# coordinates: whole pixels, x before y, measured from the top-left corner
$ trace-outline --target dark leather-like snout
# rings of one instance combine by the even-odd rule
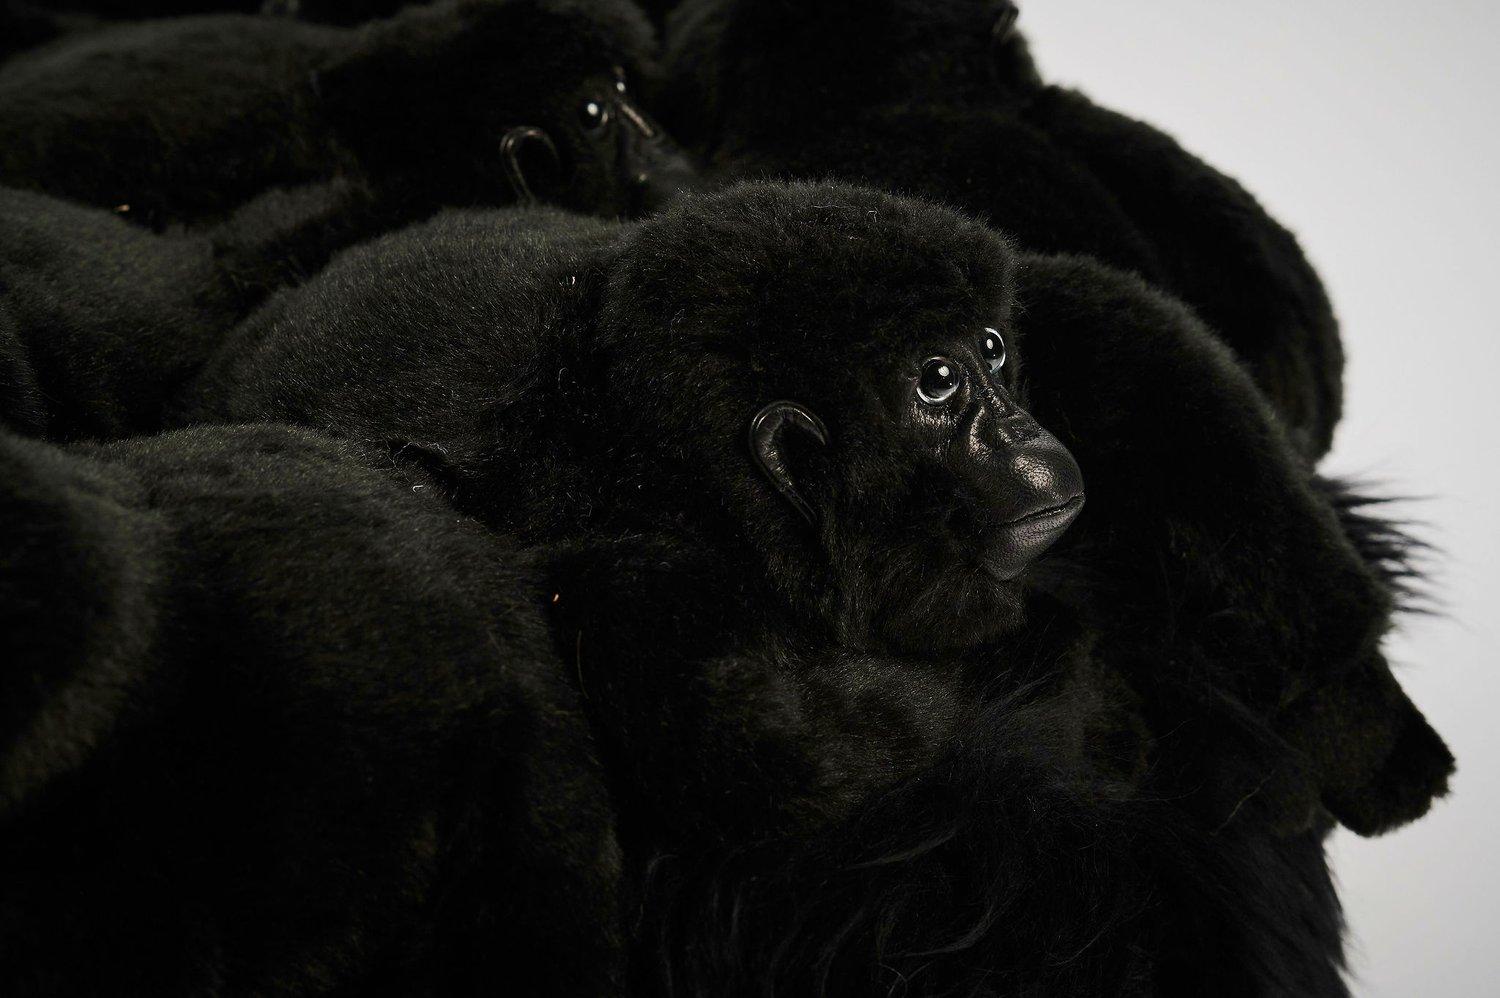
[[[985,478],[985,493],[993,502],[989,509],[990,521],[982,532],[983,562],[987,570],[1000,579],[1013,579],[1063,535],[1080,513],[1085,500],[1082,471],[1066,447],[1022,410],[1013,409],[1008,417],[986,431],[982,440],[971,441],[985,451],[975,456]]]
[[[631,187],[631,215],[636,216],[646,215],[659,209],[680,193],[698,187],[699,179],[696,167],[685,151],[663,131],[660,125],[628,101],[621,99],[617,105],[625,127],[626,166],[629,171]]]

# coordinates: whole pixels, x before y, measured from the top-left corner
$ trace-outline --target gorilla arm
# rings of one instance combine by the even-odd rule
[[[1089,485],[1089,502],[1043,585],[1099,628],[1102,652],[1123,669],[1152,712],[1155,730],[1182,743],[1186,762],[1208,746],[1244,742],[1221,758],[1253,762],[1229,788],[1202,771],[1188,777],[1215,794],[1226,818],[1250,795],[1273,800],[1274,822],[1305,828],[1313,797],[1359,832],[1378,831],[1418,816],[1445,790],[1452,756],[1399,688],[1378,651],[1389,620],[1392,596],[1351,544],[1249,379],[1186,309],[1134,279],[1081,259],[1031,257],[1021,271],[1021,318],[1034,410],[1075,451]]]

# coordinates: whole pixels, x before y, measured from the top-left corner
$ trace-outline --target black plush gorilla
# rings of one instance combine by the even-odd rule
[[[1065,993],[1095,976],[1140,980],[1145,993],[1193,993],[1231,978],[1250,992],[1338,994],[1336,909],[1318,843],[1332,816],[1365,833],[1417,817],[1444,787],[1452,758],[1399,689],[1378,653],[1391,601],[1250,382],[1186,310],[1138,281],[1075,258],[1015,257],[986,227],[944,210],[853,188],[748,186],[691,202],[634,228],[547,212],[455,213],[349,252],[305,288],[279,296],[240,331],[196,388],[187,420],[302,422],[358,442],[370,461],[415,477],[494,529],[559,550],[553,622],[612,771],[627,865],[648,880],[646,966],[708,988],[759,973],[795,994],[823,986],[851,995],[921,968],[927,990],[1009,981]],[[1019,821],[988,781],[1010,765],[1014,714],[1037,705],[1051,803],[1041,809],[1090,840],[1112,821],[1063,801],[1116,801],[1142,836],[1083,860],[1175,881],[1136,888],[1135,873],[1099,874],[1108,902],[1066,893],[1043,904],[1034,893],[1094,882],[1052,867],[995,830]],[[1071,963],[1028,939],[1070,940],[1069,923],[1106,940]],[[1048,558],[1028,566],[1077,517]]]
[[[530,995],[619,995],[634,955],[633,993],[746,993],[784,982],[788,993],[864,994],[866,982],[908,972],[911,994],[987,979],[1060,994],[1193,992],[1213,975],[1239,969],[1304,993],[1336,993],[1337,922],[1315,839],[1282,844],[1239,826],[1208,842],[1180,813],[1118,800],[1076,760],[1078,728],[1100,709],[1088,680],[1073,676],[1066,691],[964,707],[954,676],[921,664],[851,653],[799,678],[770,661],[726,662],[686,680],[673,699],[718,695],[737,723],[727,730],[693,729],[777,769],[759,777],[787,797],[745,798],[747,823],[786,808],[805,826],[847,812],[824,831],[762,839],[702,861],[629,849],[654,803],[635,789],[635,761],[605,751],[590,717],[632,677],[581,676],[575,654],[559,655],[542,613],[568,549],[522,551],[447,508],[434,491],[369,468],[363,453],[303,430],[253,426],[203,429],[65,452],[0,434],[0,511],[11,528],[0,592],[4,740],[0,740],[0,976],[10,993],[483,993],[522,985]],[[846,773],[818,767],[900,760],[963,718],[968,734],[924,776],[900,781],[905,766],[864,776],[896,788],[868,803],[854,800]],[[717,811],[719,784],[691,785],[677,794],[687,806]],[[968,936],[951,959],[903,953]],[[713,760],[682,757],[674,772],[695,775]],[[1276,924],[1301,919],[1289,946],[1276,939]],[[653,972],[664,963],[676,974],[677,992]]]
[[[352,252],[250,324],[204,385],[237,383],[223,409],[329,425],[343,444],[276,427],[208,429],[70,452],[4,439],[6,522],[18,525],[7,567],[3,842],[8,890],[0,906],[4,979],[24,990],[456,992],[530,981],[541,994],[618,994],[627,970],[635,993],[865,993],[904,978],[908,992],[1195,993],[1224,977],[1255,991],[1339,994],[1337,910],[1318,847],[1319,816],[1287,829],[1266,795],[1230,809],[1177,780],[1179,746],[1143,743],[1139,705],[1105,642],[1017,571],[1073,517],[1079,465],[1019,407],[1022,336],[1010,299],[1051,317],[1026,347],[1058,429],[1156,469],[1160,413],[1089,410],[1137,387],[1139,375],[1190,376],[1208,436],[1249,449],[1279,515],[1238,510],[1320,592],[1336,581],[1352,589],[1343,630],[1355,630],[1381,603],[1311,494],[1246,382],[1185,315],[1130,281],[1075,261],[1015,261],[993,234],[947,211],[845,187],[750,187],[695,202],[635,230],[550,212],[458,213]],[[1080,450],[1091,503],[1076,525],[1087,544],[1117,552],[1112,529],[1170,528],[1226,558],[1212,476],[1144,522],[1110,490],[1118,471]],[[1212,576],[1178,621],[1200,669],[1226,581]],[[1108,346],[1097,363],[1141,365],[1126,382],[1066,376],[1086,344]],[[1308,646],[1329,660],[1300,671],[1334,683],[1349,652],[1337,635]],[[525,551],[454,512],[443,498],[517,532]],[[1254,703],[1240,723],[1269,731],[1276,719]],[[914,605],[891,618],[899,585]],[[1298,754],[1252,758],[1272,769]]]
[[[367,194],[340,180],[289,190],[273,190],[249,203],[223,224],[195,233],[156,234],[123,221],[117,214],[29,192],[0,188],[0,426],[57,440],[117,437],[160,430],[166,402],[193,376],[231,327],[275,288],[296,282],[321,268],[334,248],[353,237],[351,205],[369,203]]]
[[[443,205],[494,204],[539,196],[605,215],[643,210],[669,194],[687,172],[686,160],[627,95],[627,79],[646,63],[653,44],[650,25],[628,0],[586,5],[566,0],[454,0],[409,10],[358,30],[314,25],[283,18],[225,15],[149,22],[93,32],[13,60],[0,69],[0,180],[11,186],[31,188],[122,211],[153,226],[218,219],[268,189],[342,177],[371,188],[382,226],[418,218]]]
[[[7,527],[0,604],[0,977],[7,994],[471,994],[521,979],[528,995],[611,995],[622,974],[620,855],[598,755],[545,624],[545,568],[425,492],[352,460],[347,446],[287,427],[209,428],[64,452],[0,432],[0,515]]]
[[[1151,127],[1095,105],[1078,93],[1041,83],[1024,40],[1014,31],[1016,7],[1007,0],[687,0],[672,14],[667,33],[667,89],[661,104],[671,129],[707,156],[718,174],[729,178],[775,174],[816,178],[833,176],[938,198],[984,218],[1034,251],[1083,253],[1141,275],[1185,300],[1245,363],[1310,458],[1326,453],[1341,410],[1342,355],[1335,318],[1319,281],[1292,236],[1265,213],[1244,189]]]

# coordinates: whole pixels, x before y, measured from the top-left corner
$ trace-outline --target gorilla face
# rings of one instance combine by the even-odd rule
[[[879,385],[881,407],[860,420],[861,433],[830,431],[811,405],[779,400],[763,408],[752,418],[749,443],[752,460],[774,487],[819,534],[842,604],[837,615],[845,635],[873,632],[894,647],[921,651],[968,646],[1020,625],[1022,602],[1018,580],[1031,563],[1061,537],[1083,509],[1083,474],[1067,449],[1017,402],[1018,386],[1006,370],[1012,354],[1002,331],[991,325],[972,332],[920,339]],[[813,441],[823,456],[805,453],[800,463],[816,478],[819,457],[835,466],[835,502],[804,498],[786,437],[792,432]],[[869,430],[884,428],[877,446]]]
[[[988,326],[978,333],[950,343],[944,353],[926,359],[915,376],[907,375],[898,416],[916,444],[950,472],[958,483],[948,522],[976,541],[980,564],[997,579],[1011,581],[1062,534],[1081,510],[1083,499],[1081,472],[1071,454],[1015,401],[1004,376],[1009,352],[1002,332]]]
[[[549,98],[548,126],[515,126],[504,135],[501,146],[507,177],[520,201],[542,199],[593,210],[605,205],[632,217],[652,212],[675,194],[691,185],[694,171],[685,153],[666,134],[660,126],[633,102],[627,70],[615,65],[608,74],[594,74],[566,94]]]
[[[573,0],[464,0],[454,3],[408,7],[400,16],[370,26],[365,44],[321,77],[320,88],[343,130],[375,173],[432,186],[441,203],[462,205],[544,201],[596,214],[631,216],[648,212],[689,181],[693,172],[688,158],[632,100],[633,77],[650,60],[653,33],[638,9],[628,3],[585,3]]]
[[[664,499],[681,504],[684,489],[705,484],[716,493],[695,507],[729,510],[793,597],[817,602],[844,642],[925,651],[968,647],[1020,624],[1023,573],[1075,520],[1084,502],[1083,476],[1073,457],[1024,409],[1019,344],[1010,320],[1013,258],[1006,244],[987,228],[943,208],[832,185],[744,186],[668,211],[622,259],[636,305],[629,322],[654,332],[636,340],[621,332],[608,382],[640,404],[668,459],[697,480]]]

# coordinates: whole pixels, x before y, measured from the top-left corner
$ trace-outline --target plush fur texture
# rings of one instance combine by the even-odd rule
[[[276,189],[251,202],[220,226],[191,233],[155,234],[123,221],[117,213],[90,208],[30,192],[0,188],[0,422],[16,430],[57,440],[112,438],[160,430],[166,402],[186,384],[236,322],[276,288],[295,283],[317,271],[336,248],[355,237],[371,203],[368,193],[341,180],[290,190]]]
[[[1100,980],[1137,981],[1143,993],[1189,994],[1226,978],[1249,993],[1338,994],[1338,915],[1317,843],[1332,816],[1367,834],[1417,816],[1444,787],[1452,760],[1378,657],[1392,601],[1247,376],[1187,309],[1141,282],[1078,258],[1017,256],[984,226],[935,206],[841,186],[749,185],[692,201],[633,228],[549,212],[455,213],[342,255],[316,282],[277,298],[239,332],[196,387],[184,419],[300,422],[360,443],[377,464],[432,481],[459,510],[525,542],[560,549],[554,624],[613,772],[622,847],[649,889],[634,973],[660,991],[747,987],[760,967],[787,993],[855,993],[905,976],[912,993],[1071,993]],[[1015,349],[1006,384],[1079,456],[1090,498],[1083,517],[1055,553],[1016,583],[1000,584],[933,556],[977,540],[950,467],[911,448],[894,413],[922,359],[986,324],[1003,330]],[[805,401],[828,423],[830,446],[793,445],[788,459],[819,520],[811,530],[757,472],[741,442],[750,414],[775,397]],[[1100,878],[1035,857],[1036,884],[1004,877],[1024,840],[993,833],[1016,825],[988,782],[1015,765],[1059,835],[1098,845],[1076,859]],[[1058,947],[1080,925],[1079,960],[1041,960],[1013,930],[1025,918]],[[808,886],[798,870],[837,871]],[[1014,735],[1039,722],[1051,740]],[[1046,884],[1064,895],[1036,908]]]
[[[393,15],[406,6],[410,5],[410,0],[267,0],[263,8],[266,13],[290,16],[321,23],[350,25]]]
[[[0,973],[11,992],[486,994],[524,980],[531,995],[720,993],[862,994],[904,978],[906,994],[1192,994],[1227,978],[1230,993],[1336,994],[1337,915],[1315,836],[1281,842],[1241,825],[1214,837],[1168,806],[1124,798],[1125,787],[1082,762],[1083,726],[1112,717],[1108,680],[1091,673],[1075,642],[1067,661],[1036,660],[1020,691],[962,706],[932,665],[849,655],[796,684],[769,659],[713,664],[675,689],[684,721],[698,698],[738,719],[732,728],[659,726],[631,675],[588,674],[566,627],[547,629],[548,592],[580,572],[613,572],[643,550],[569,564],[569,547],[524,551],[452,512],[421,478],[391,478],[356,447],[281,426],[204,428],[67,452],[0,434],[5,522],[15,524],[0,580],[6,617],[0,835],[8,891],[0,900]],[[844,799],[842,758],[865,763],[945,710],[963,714],[966,731],[933,767],[861,802]],[[790,803],[723,779],[746,752],[773,769],[756,775],[787,794],[826,786],[782,833],[764,832],[768,814]],[[621,756],[600,717],[623,708],[648,741],[684,731],[699,755]],[[707,578],[651,572],[649,600],[682,594]],[[719,835],[662,848],[695,819],[718,816]],[[672,792],[672,811],[644,789],[656,783]],[[664,602],[658,619],[684,626]]]
[[[46,44],[74,30],[84,30],[93,26],[93,19],[86,16],[64,14],[20,0],[0,0],[0,62],[17,53]]]
[[[1063,436],[1089,475],[1091,502],[1058,557],[1078,559],[1077,571],[1048,586],[1110,636],[1103,650],[1143,693],[1148,713],[1166,708],[1152,726],[1182,743],[1183,779],[1219,801],[1218,808],[1264,805],[1284,828],[1308,827],[1320,806],[1365,835],[1411,820],[1413,795],[1426,803],[1445,790],[1453,759],[1395,682],[1378,651],[1395,594],[1384,561],[1352,542],[1348,512],[1327,501],[1325,485],[1307,476],[1257,391],[1182,307],[1133,279],[1111,278],[1080,260],[1041,261],[1025,315],[1046,337],[1028,341],[1037,413],[1066,424]],[[1052,385],[1076,378],[1091,387],[1087,393],[1052,396]],[[1127,336],[1105,342],[1096,335],[1105,315]],[[1180,337],[1182,328],[1196,329],[1191,350],[1162,341]],[[1110,519],[1097,527],[1091,517],[1103,507]],[[1356,529],[1352,537],[1368,542],[1373,530]]]
[[[540,126],[557,146],[558,164],[531,165],[533,194],[606,215],[641,210],[660,192],[637,178],[679,175],[686,165],[656,126],[635,127],[620,110],[617,67],[628,81],[646,65],[654,43],[651,28],[628,0],[594,4],[567,0],[447,0],[356,29],[317,25],[284,18],[225,15],[148,22],[93,32],[13,60],[0,69],[0,175],[5,182],[115,209],[150,226],[220,219],[268,189],[343,178],[371,189],[385,227],[423,216],[443,205],[505,204],[516,197],[501,150],[502,136],[516,126]],[[582,109],[590,101],[617,111],[597,129],[583,120]]]
[[[672,14],[667,31],[667,89],[661,103],[671,128],[706,156],[721,178],[773,175],[816,179],[829,176],[932,197],[972,212],[1034,251],[1082,253],[1142,276],[1186,300],[1249,368],[1306,455],[1326,453],[1340,413],[1342,358],[1337,325],[1321,284],[1292,236],[1271,218],[1240,185],[1193,156],[1160,131],[1096,105],[1079,93],[1043,84],[1019,34],[997,43],[992,28],[1013,5],[997,0],[687,0]]]
[[[354,461],[347,446],[286,427],[205,429],[67,452],[0,434],[6,548],[1,572],[0,773],[0,977],[8,994],[480,994],[523,980],[528,995],[615,995],[623,977],[622,860],[597,750],[542,615],[550,585],[536,560],[459,516],[434,495]]]
[[[263,5],[263,0],[60,0],[46,5],[50,9],[66,12],[75,16],[83,16],[112,21],[128,21],[202,14],[217,12],[256,13]],[[25,0],[13,4],[19,8],[25,5]],[[34,7],[42,6],[30,0]]]
[[[177,0],[77,0],[78,14],[41,11],[9,0],[0,15],[0,989],[7,993],[1342,996],[1341,917],[1322,848],[1335,824],[1373,835],[1421,816],[1446,786],[1454,761],[1382,658],[1381,641],[1395,608],[1411,601],[1411,541],[1362,494],[1312,473],[1340,411],[1338,331],[1319,284],[1293,239],[1244,190],[1151,129],[1042,82],[1022,37],[992,31],[1010,7],[994,0],[272,0],[264,16],[208,16],[101,29],[93,19],[174,12]],[[339,248],[445,207],[502,204],[517,195],[500,137],[539,124],[560,147],[555,165],[525,146],[524,178],[537,194],[599,215],[635,214],[659,193],[638,177],[686,168],[676,149],[635,109],[626,81],[651,71],[649,21],[672,17],[664,94],[719,182],[766,173],[869,180],[968,211],[834,183],[740,183],[630,225],[547,208],[451,210],[325,261]],[[1018,576],[995,570],[1010,488],[985,464],[1046,428],[1077,458],[1088,500],[1064,539]],[[792,400],[817,417],[776,436],[774,470],[747,429],[773,400]],[[923,367],[935,356],[960,371],[958,395],[923,401]],[[1003,339],[1005,364],[986,368],[981,333]]]

